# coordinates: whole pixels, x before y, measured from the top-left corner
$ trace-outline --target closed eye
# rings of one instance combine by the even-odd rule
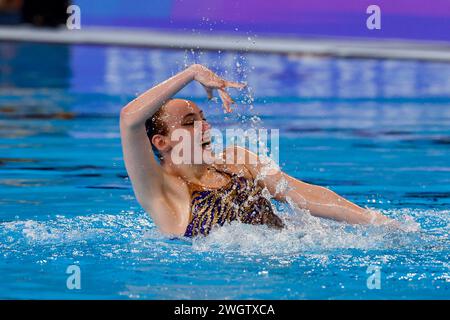
[[[191,121],[187,121],[182,124],[184,126],[191,126],[195,124],[195,121],[193,120]],[[207,121],[207,119],[205,118],[202,119],[203,121]]]
[[[195,121],[200,121],[199,119],[195,119],[198,117],[196,115],[191,113],[192,114],[187,115],[183,121],[181,125],[184,126],[191,126],[195,124]],[[206,117],[203,116],[203,113],[200,113],[201,118],[199,117],[202,121],[207,121]]]

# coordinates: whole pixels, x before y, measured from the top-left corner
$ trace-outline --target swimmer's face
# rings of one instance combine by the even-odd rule
[[[158,141],[152,141],[165,156],[175,148],[178,152],[182,146],[182,150],[191,153],[190,159],[194,159],[194,152],[211,152],[211,144],[210,127],[202,111],[194,102],[182,99],[173,99],[164,105],[161,120],[168,126],[168,134]],[[188,141],[183,139],[188,139]]]

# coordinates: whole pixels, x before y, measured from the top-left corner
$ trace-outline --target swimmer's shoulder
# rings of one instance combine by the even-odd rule
[[[254,178],[253,174],[248,166],[249,160],[250,155],[247,149],[237,146],[226,147],[221,153],[217,154],[217,161],[213,164],[217,169],[228,173],[233,174],[247,178],[247,179]]]

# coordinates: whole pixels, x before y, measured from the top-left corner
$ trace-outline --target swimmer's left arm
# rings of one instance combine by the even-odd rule
[[[378,225],[395,223],[394,221],[378,212],[360,207],[326,188],[321,186],[306,183],[295,178],[283,172],[276,166],[270,166],[261,162],[257,155],[246,149],[238,147],[235,148],[236,158],[239,158],[239,150],[242,151],[240,156],[246,156],[245,161],[239,163],[246,163],[245,167],[256,177],[259,183],[266,187],[273,197],[277,200],[286,202],[291,201],[300,208],[308,210],[314,216],[336,220],[354,224],[373,224]]]
[[[290,200],[303,209],[309,210],[312,215],[319,217],[342,221],[352,224],[372,224],[376,225],[389,224],[394,221],[376,211],[363,208],[355,204],[332,191],[324,187],[303,182],[280,171],[279,173],[272,176],[268,176],[263,180],[269,191],[273,191],[274,198],[282,201],[286,201]],[[285,190],[275,190],[279,182],[284,180],[286,186]]]

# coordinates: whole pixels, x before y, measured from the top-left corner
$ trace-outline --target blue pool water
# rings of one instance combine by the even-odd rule
[[[0,43],[0,298],[122,299],[366,299],[450,299],[449,228],[450,204],[450,64],[414,61],[339,59],[328,57],[289,56],[242,53],[183,51],[151,49]],[[236,98],[240,102],[235,113],[225,116],[217,102],[207,102],[199,84],[190,85],[179,95],[194,99],[205,111],[212,125],[220,128],[252,125],[280,129],[280,165],[288,174],[305,181],[328,187],[360,205],[375,208],[403,223],[408,232],[387,230],[383,228],[351,226],[313,218],[282,204],[275,204],[289,227],[281,232],[254,226],[235,224],[219,229],[206,238],[171,240],[160,234],[149,217],[136,202],[122,161],[117,112],[134,96],[193,62],[204,63],[228,78],[248,82],[250,89]],[[77,264],[81,271],[81,290],[68,290],[66,268]],[[369,290],[367,284],[369,266],[379,266],[381,288]]]

